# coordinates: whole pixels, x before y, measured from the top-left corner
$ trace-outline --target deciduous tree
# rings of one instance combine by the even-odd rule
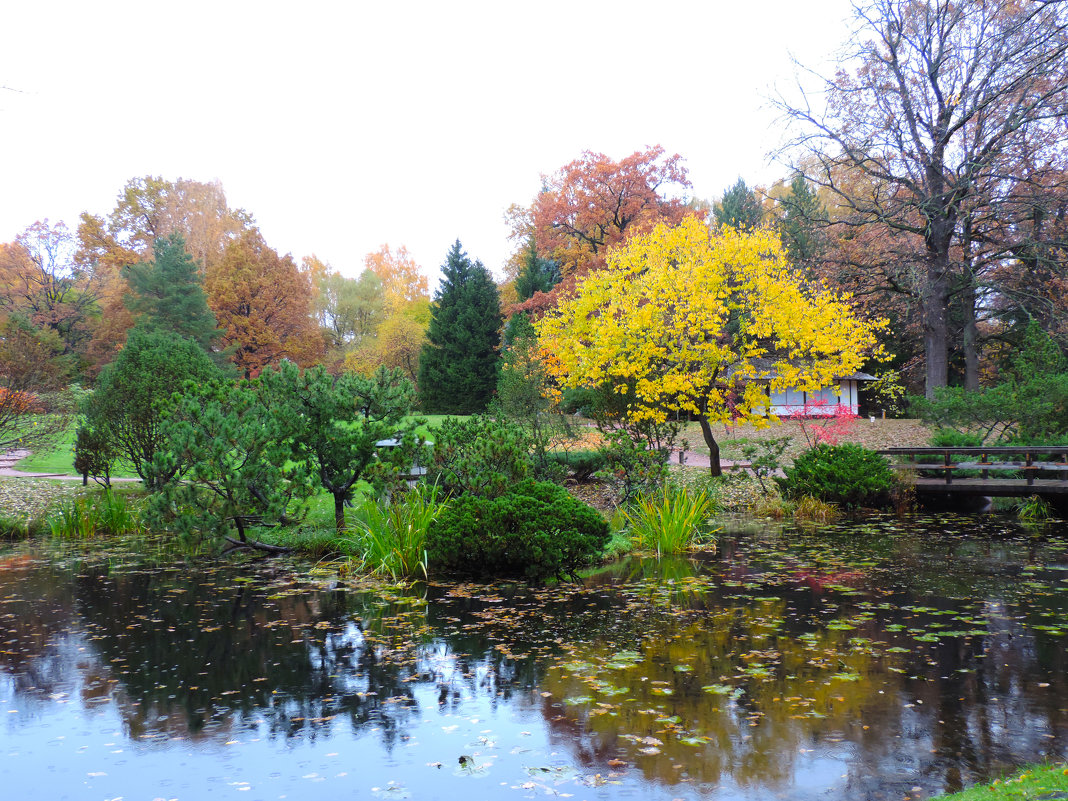
[[[702,222],[691,218],[674,227],[662,225],[610,252],[606,268],[589,274],[574,295],[538,323],[541,348],[563,387],[613,387],[626,398],[632,418],[662,421],[677,410],[696,416],[712,456],[712,474],[719,473],[719,450],[710,425],[716,421],[742,420],[762,424],[769,401],[768,388],[817,390],[858,369],[876,343],[872,327],[857,319],[845,301],[829,292],[806,287],[789,264],[777,238],[768,231],[743,233],[730,229],[714,236]]]
[[[63,222],[51,226],[47,219],[35,223],[19,234],[14,243],[0,245],[0,309],[23,317],[37,327],[54,332],[63,344],[64,352],[68,354],[79,352],[89,335],[88,318],[94,307],[96,297],[93,277],[74,263],[74,239]]]
[[[688,214],[700,213],[688,204],[685,196],[691,185],[680,155],[667,156],[663,147],[653,146],[616,161],[603,154],[588,151],[550,176],[543,176],[543,188],[528,209],[514,207],[509,210],[508,218],[513,228],[512,238],[526,248],[528,235],[533,235],[537,256],[554,261],[564,278],[553,292],[546,294],[536,290],[532,297],[518,306],[518,310],[539,313],[554,305],[558,297],[569,292],[578,276],[603,264],[606,249],[622,242],[632,233],[649,230],[659,222],[676,223]]]
[[[410,255],[406,247],[402,245],[394,251],[388,244],[383,244],[378,251],[368,254],[365,258],[365,268],[377,276],[381,282],[387,314],[402,313],[409,304],[429,299],[428,279],[421,274],[419,266]]]
[[[205,283],[210,305],[223,331],[221,344],[233,352],[233,363],[248,377],[254,377],[265,366],[288,358],[302,365],[315,363],[323,353],[323,340],[312,314],[312,290],[309,277],[298,270],[290,255],[281,256],[267,245],[260,233],[254,229],[245,232],[238,240],[230,243],[219,262],[209,266]]]
[[[217,182],[206,183],[181,178],[171,181],[155,175],[130,179],[118,195],[114,209],[105,216],[83,213],[78,231],[79,248],[75,258],[78,266],[92,276],[97,285],[101,312],[88,347],[91,358],[100,366],[112,359],[124,340],[126,331],[134,324],[134,317],[125,306],[125,297],[130,290],[122,271],[129,265],[151,261],[155,240],[177,234],[182,236],[186,249],[203,275],[208,266],[219,263],[227,246],[255,224],[247,211],[229,208],[222,186]]]
[[[63,346],[55,332],[37,329],[22,318],[12,315],[5,315],[0,318],[0,453],[12,449],[32,449],[49,443],[68,428],[71,412],[69,399],[63,394],[68,374],[68,365],[62,354]]]
[[[783,103],[786,113],[802,126],[794,145],[814,158],[798,163],[806,178],[829,188],[849,212],[848,225],[890,228],[912,243],[912,262],[920,266],[916,294],[922,317],[927,396],[948,383],[952,307],[963,294],[973,317],[978,299],[969,245],[982,241],[984,222],[997,219],[987,212],[1008,194],[1008,185],[1028,178],[1025,164],[1056,162],[1063,155],[1061,127],[1068,97],[1068,28],[1063,4],[1007,0],[915,3],[910,0],[877,0],[855,7],[859,27],[846,55],[851,66],[822,81],[827,104]]]

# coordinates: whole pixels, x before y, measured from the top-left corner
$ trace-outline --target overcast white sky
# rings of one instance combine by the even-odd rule
[[[520,2],[246,2],[187,0],[182,2],[6,0],[0,7],[0,198],[0,241],[8,241],[36,219],[64,220],[73,229],[82,210],[105,215],[128,178],[146,175],[222,182],[231,205],[253,213],[270,245],[297,258],[313,253],[349,275],[359,273],[365,254],[382,244],[405,245],[432,276],[454,240],[496,272],[511,251],[502,214],[511,203],[530,203],[541,179],[590,148],[617,159],[654,143],[685,157],[697,197],[713,199],[741,175],[749,184],[770,182],[785,171],[765,158],[781,139],[765,97],[792,82],[790,55],[823,70],[846,35],[850,10],[848,0],[808,0],[607,2],[582,0]]]

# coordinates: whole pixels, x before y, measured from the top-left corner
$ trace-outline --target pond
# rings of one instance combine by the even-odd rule
[[[278,562],[148,564],[133,554],[92,557],[25,544],[0,550],[0,781],[4,797],[63,799],[308,799],[317,798],[510,799],[885,799],[920,798],[993,777],[1014,766],[1068,755],[1068,542],[1044,528],[1042,537],[996,517],[870,518],[809,533],[782,526],[745,528],[724,537],[720,554],[699,559],[627,560],[575,584],[533,590],[518,585],[438,585],[370,592]]]

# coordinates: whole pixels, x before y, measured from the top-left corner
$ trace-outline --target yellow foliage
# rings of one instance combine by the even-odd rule
[[[805,285],[788,262],[776,234],[765,230],[743,233],[728,229],[715,235],[696,218],[687,218],[673,228],[661,225],[609,252],[606,268],[591,272],[577,287],[575,293],[537,323],[541,351],[554,355],[547,366],[563,387],[613,385],[620,394],[633,394],[631,413],[635,419],[665,419],[670,410],[689,412],[710,421],[741,420],[761,424],[769,401],[767,393],[791,387],[813,391],[832,384],[835,378],[855,373],[867,355],[878,352],[875,332],[883,323],[867,323],[855,317],[846,297]]]

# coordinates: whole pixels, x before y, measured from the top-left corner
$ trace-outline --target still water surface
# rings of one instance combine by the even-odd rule
[[[23,545],[0,552],[0,798],[66,799],[308,799],[331,798],[496,799],[886,799],[919,798],[989,778],[1018,764],[1068,756],[1068,542],[1056,525],[1037,535],[995,518],[870,519],[811,534],[784,528],[753,529],[726,536],[719,556],[698,560],[628,560],[575,585],[536,590],[514,585],[444,585],[371,592],[303,574],[287,563],[146,563],[133,555],[93,558]]]

